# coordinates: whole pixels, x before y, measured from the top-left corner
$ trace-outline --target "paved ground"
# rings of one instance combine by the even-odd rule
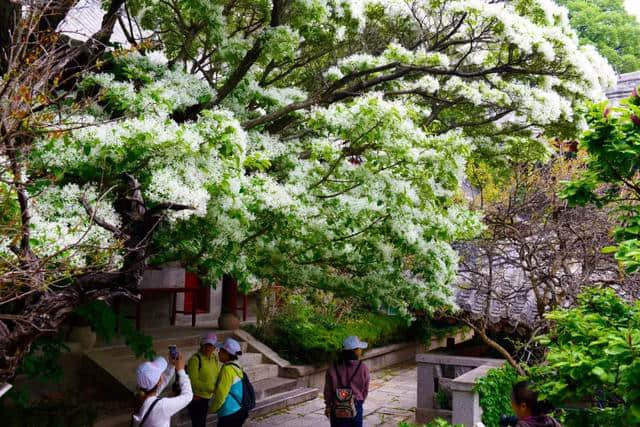
[[[415,417],[417,375],[415,365],[408,365],[390,368],[372,373],[369,396],[364,405],[364,423],[365,427],[383,426],[387,427],[395,426],[402,421],[413,421]],[[244,424],[248,427],[276,426],[289,427],[317,427],[329,426],[329,422],[324,415],[324,402],[320,396],[314,400],[276,412]]]

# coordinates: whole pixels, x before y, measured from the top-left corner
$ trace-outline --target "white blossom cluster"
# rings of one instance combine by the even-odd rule
[[[181,205],[187,209],[166,212],[168,220],[158,227],[155,243],[172,259],[195,260],[214,277],[230,273],[246,286],[274,278],[361,295],[405,309],[410,305],[427,310],[449,299],[458,259],[449,242],[473,237],[482,230],[480,217],[467,209],[459,192],[468,159],[478,147],[502,157],[511,146],[528,144],[544,152],[526,133],[509,134],[510,126],[522,125],[580,127],[575,111],[586,101],[598,99],[612,80],[611,67],[590,47],[580,47],[568,24],[566,11],[549,0],[518,0],[511,2],[464,0],[297,0],[289,3],[294,12],[285,25],[265,30],[261,56],[220,106],[178,122],[175,117],[197,104],[206,104],[217,95],[204,78],[162,65],[163,61],[130,54],[117,59],[120,72],[88,74],[79,91],[97,95],[93,106],[67,123],[75,129],[38,140],[30,162],[40,176],[52,176],[50,186],[32,191],[34,248],[41,256],[63,251],[77,267],[111,255],[121,242],[111,233],[93,222],[79,201],[83,194],[100,218],[118,228],[123,221],[113,208],[125,173],[137,177],[143,198],[150,208],[159,203]],[[282,135],[259,126],[246,130],[239,124],[309,98],[318,87],[324,89],[347,75],[393,63],[398,66],[357,77],[352,83],[376,78],[396,70],[412,70],[404,76],[338,102],[292,112],[297,121]],[[382,19],[428,41],[428,32],[461,16],[467,17],[447,46],[410,48],[397,41],[366,50],[356,48],[361,41],[350,39],[366,33],[369,19]],[[224,32],[229,23],[220,17],[220,5],[200,0],[194,12],[212,28],[208,35],[222,45],[212,58],[222,63],[217,73],[221,83],[251,46],[251,39]],[[305,64],[301,57],[315,37],[340,47],[304,70],[304,64],[287,74],[287,63]],[[499,72],[510,49],[525,59]],[[490,27],[487,38],[470,44],[466,41],[484,26]],[[160,2],[148,2],[149,11],[159,14]],[[462,105],[439,116],[435,113],[449,105]],[[498,123],[490,123],[491,115],[503,113]],[[284,76],[273,84],[265,83],[282,72]],[[311,74],[323,81],[303,82]]]
[[[103,253],[109,257],[101,262],[105,263],[117,254],[118,242],[110,232],[92,222],[89,214],[81,204],[83,197],[89,203],[93,211],[92,215],[96,216],[114,226],[120,226],[120,218],[111,205],[109,195],[98,193],[96,189],[91,186],[87,185],[82,188],[75,184],[68,184],[61,187],[47,187],[31,199],[32,203],[30,208],[31,218],[31,244],[39,256],[64,259],[66,263],[75,268],[94,267],[92,263],[101,261],[93,259],[96,254]]]

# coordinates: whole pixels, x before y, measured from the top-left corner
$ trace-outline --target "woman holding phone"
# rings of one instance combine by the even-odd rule
[[[191,402],[193,395],[190,381],[185,371],[185,364],[183,355],[178,353],[176,357],[170,357],[169,365],[163,357],[158,357],[151,361],[144,362],[138,366],[136,372],[138,391],[136,395],[135,407],[131,425],[135,427],[170,427],[171,417],[184,408]],[[180,388],[180,395],[170,398],[158,397],[172,379],[174,372],[177,372],[177,378]]]

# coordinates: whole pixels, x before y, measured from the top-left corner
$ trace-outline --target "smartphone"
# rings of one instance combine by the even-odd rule
[[[168,347],[170,358],[176,360],[174,359],[178,359],[179,353],[176,345],[169,345]]]

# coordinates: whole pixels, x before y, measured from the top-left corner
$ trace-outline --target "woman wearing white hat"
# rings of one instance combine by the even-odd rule
[[[238,358],[242,353],[240,344],[235,340],[231,338],[227,338],[223,343],[215,344],[219,351],[218,356],[223,365],[220,371],[217,382],[210,405],[210,411],[218,413],[218,427],[242,427],[249,414],[242,408],[243,396],[243,385],[242,381],[244,374],[241,368],[237,363]]]
[[[177,359],[170,359],[171,365],[162,357],[157,357],[153,361],[140,364],[137,369],[136,373],[139,392],[137,396],[135,413],[132,419],[132,425],[136,427],[170,427],[171,416],[178,412],[187,406],[193,397],[190,381],[184,369],[185,365],[183,355],[179,354]],[[163,390],[169,383],[175,371],[177,371],[177,376],[180,388],[180,395],[170,398],[162,398],[158,397]]]
[[[205,427],[209,404],[209,400],[211,399],[220,369],[220,364],[217,356],[215,352],[215,346],[217,343],[217,337],[215,333],[209,331],[201,340],[200,349],[189,360],[186,367],[187,373],[191,382],[194,396],[192,401],[187,408],[192,421],[192,427]]]
[[[362,351],[368,347],[368,343],[360,341],[357,336],[348,336],[343,342],[343,347],[337,362],[333,363],[327,370],[324,389],[325,413],[330,419],[331,427],[363,427],[363,404],[368,394],[370,378],[369,371],[366,365],[360,361]]]

